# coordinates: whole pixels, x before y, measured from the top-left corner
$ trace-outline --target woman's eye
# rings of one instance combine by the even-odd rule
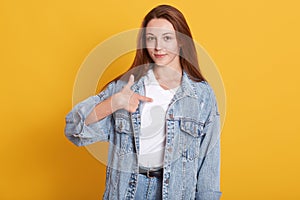
[[[154,41],[155,39],[155,37],[150,36],[146,38],[148,42],[149,41]]]
[[[164,40],[167,41],[171,40],[173,38],[170,36],[164,36]]]

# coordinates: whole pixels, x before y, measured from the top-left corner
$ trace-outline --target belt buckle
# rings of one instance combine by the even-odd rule
[[[156,176],[150,176],[150,169],[148,169],[147,172],[147,177],[150,178],[154,178]]]

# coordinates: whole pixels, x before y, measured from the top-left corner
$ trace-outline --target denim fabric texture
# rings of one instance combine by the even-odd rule
[[[164,156],[161,199],[166,200],[175,200],[179,199],[186,200],[192,199],[203,200],[219,200],[221,196],[220,187],[220,117],[214,92],[207,82],[195,82],[190,79],[186,72],[183,71],[181,84],[170,103],[166,113],[165,121],[166,125],[166,142],[164,152]],[[97,95],[90,97],[79,103],[66,115],[65,136],[77,146],[84,146],[99,141],[106,141],[110,143],[109,148],[108,161],[106,169],[106,187],[103,199],[115,200],[134,199],[140,184],[145,184],[145,180],[139,181],[140,179],[137,153],[140,147],[139,139],[140,131],[140,106],[144,103],[141,102],[138,109],[133,113],[121,109],[95,123],[89,125],[85,125],[85,119],[95,106],[113,94],[119,92],[127,82],[119,80],[109,84],[104,90]],[[135,92],[144,95],[144,76],[132,85],[131,89]]]
[[[162,199],[162,181],[160,178],[152,177],[148,177],[145,175],[138,174],[138,183],[135,195],[135,200],[158,200]]]

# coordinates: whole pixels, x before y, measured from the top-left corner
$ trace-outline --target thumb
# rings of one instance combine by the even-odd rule
[[[134,81],[134,75],[131,74],[130,76],[127,84],[126,87],[129,88],[133,85]]]

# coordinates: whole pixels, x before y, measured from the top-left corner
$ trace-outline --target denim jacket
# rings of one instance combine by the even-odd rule
[[[164,157],[162,187],[162,200],[188,199],[209,200],[219,200],[221,195],[220,189],[220,119],[217,107],[216,99],[213,90],[206,81],[196,82],[191,80],[186,72],[183,72],[181,84],[170,103],[165,116],[166,130],[166,142],[164,152]],[[104,90],[97,95],[90,97],[79,103],[67,114],[66,119],[65,134],[68,139],[78,146],[84,146],[99,141],[105,141],[109,142],[108,161],[106,169],[106,187],[103,199],[115,200],[116,199],[134,199],[135,192],[137,187],[138,166],[139,139],[141,122],[140,109],[143,103],[141,101],[138,108],[133,114],[127,111],[122,109],[116,111],[112,114],[90,125],[85,125],[85,119],[95,106],[113,94],[119,92],[126,83],[126,82],[119,80],[109,84]],[[135,92],[144,95],[144,76],[132,85],[131,89]]]

